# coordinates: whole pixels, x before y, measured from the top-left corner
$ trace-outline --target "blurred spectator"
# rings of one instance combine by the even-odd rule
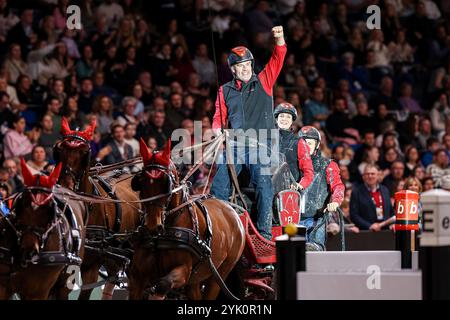
[[[421,150],[423,150],[427,149],[428,143],[428,139],[432,137],[432,128],[430,119],[426,118],[422,118],[419,125],[419,133],[417,137],[418,138],[418,142],[420,145]]]
[[[325,122],[328,117],[329,113],[327,106],[323,103],[324,99],[324,94],[322,88],[314,87],[312,97],[305,104],[303,117],[304,125],[310,125],[314,121],[320,121],[321,127],[325,127]]]
[[[371,132],[373,135],[375,128],[374,121],[373,117],[369,115],[369,111],[368,106],[366,101],[359,101],[356,106],[357,110],[357,114],[351,119],[353,128],[357,129],[360,137],[364,137],[364,136],[366,132]],[[375,138],[374,141],[375,143]]]
[[[51,116],[53,121],[53,131],[56,132],[60,132],[61,128],[61,124],[62,116],[60,115],[60,111],[62,106],[61,102],[58,98],[51,96],[49,96],[46,101],[46,108],[47,106],[46,114]]]
[[[69,4],[69,0],[58,0],[57,3],[58,4],[54,9],[53,13],[53,17],[55,21],[55,27],[60,31],[64,30],[66,26],[67,16],[67,8]]]
[[[16,84],[18,78],[21,74],[25,74],[27,70],[27,64],[22,58],[21,48],[19,44],[14,43],[10,45],[8,54],[3,66],[9,74],[9,79],[12,84]]]
[[[392,77],[386,76],[382,78],[379,90],[379,93],[372,98],[370,103],[371,107],[375,109],[375,108],[381,104],[384,104],[387,108],[388,111],[393,111],[402,109],[398,101],[394,95],[394,90]]]
[[[414,168],[418,167],[416,166],[421,166],[420,157],[419,153],[416,147],[412,146],[411,146],[406,149],[405,156],[405,176],[408,177],[412,175],[413,173]]]
[[[377,165],[378,162],[380,157],[379,149],[375,146],[367,146],[369,147],[365,147],[362,158],[362,162],[358,165],[358,170],[361,176],[363,175],[365,168],[368,164],[375,165]]]
[[[440,94],[438,100],[434,103],[430,113],[431,122],[433,130],[439,135],[440,133],[444,132],[445,128],[446,119],[450,118],[450,109],[446,94]]]
[[[362,161],[363,155],[366,149],[371,147],[376,146],[375,133],[369,129],[370,130],[368,130],[361,134],[362,138],[361,141],[361,145],[356,150],[354,157],[354,159],[356,163],[360,163]]]
[[[137,138],[143,137],[145,141],[147,138],[151,136],[155,138],[157,142],[157,146],[158,150],[162,148],[165,144],[169,136],[168,132],[165,126],[166,115],[164,111],[155,111],[148,115],[148,119],[144,119],[138,126],[137,131]]]
[[[42,146],[45,150],[46,155],[47,155],[49,160],[53,160],[53,147],[56,142],[61,138],[61,133],[53,131],[53,120],[51,115],[48,114],[43,116],[40,123],[41,127],[38,142],[38,144]]]
[[[92,107],[95,97],[93,93],[93,83],[91,79],[89,78],[85,78],[81,80],[80,88],[80,92],[78,100],[78,104],[79,110],[86,114],[90,113],[92,109]]]
[[[56,78],[63,79],[68,77],[74,65],[74,61],[69,57],[66,44],[63,42],[58,42],[51,55],[49,58],[46,58],[43,69],[39,75],[39,82],[45,85],[47,85],[48,80],[51,78]]]
[[[424,167],[428,166],[432,163],[435,152],[440,148],[440,145],[438,139],[434,137],[430,137],[427,141],[427,147],[426,151],[422,153],[421,162]]]
[[[257,0],[255,7],[244,14],[244,21],[247,23],[244,26],[248,32],[252,34],[259,33],[264,33],[267,38],[270,34],[273,24],[268,14],[270,10],[270,6],[268,1],[262,0]]]
[[[124,14],[122,6],[116,3],[116,1],[112,0],[105,0],[98,6],[97,11],[97,16],[100,17],[105,17],[105,21],[106,25],[111,26],[111,28],[117,28],[120,20],[123,18]]]
[[[0,182],[0,212],[1,210],[0,216],[4,216],[8,215],[13,204],[13,199],[10,199],[6,201],[3,200],[6,199],[11,195],[11,186],[7,183]]]
[[[344,99],[340,98],[336,98],[334,104],[334,109],[326,121],[326,127],[333,138],[335,142],[344,142],[350,145],[357,144],[360,139],[358,131],[354,127],[353,129],[353,124],[346,112],[347,108]]]
[[[412,96],[413,89],[411,84],[406,82],[401,84],[399,102],[402,109],[412,113],[417,113],[422,114],[423,110],[416,99],[415,100]]]
[[[10,6],[9,6],[8,2],[12,2],[9,0],[4,0],[0,1],[0,47],[3,47],[9,32],[20,20],[14,12],[14,10],[11,10]]]
[[[139,142],[134,138],[136,135],[136,124],[130,122],[125,125],[124,130],[125,128],[125,143],[131,146],[133,152],[132,153],[132,158],[140,156],[140,151]]]
[[[188,78],[189,74],[196,71],[199,72],[198,69],[194,69],[193,63],[190,61],[188,52],[184,51],[184,47],[180,45],[177,45],[174,50],[174,53],[172,63],[174,75],[174,79],[179,82],[185,83]],[[199,64],[197,64],[197,67],[201,68]],[[215,69],[212,70],[215,72]],[[214,66],[213,64],[213,68],[215,68]]]
[[[404,163],[401,161],[394,161],[391,165],[390,170],[390,174],[388,175],[384,178],[382,183],[387,187],[390,192],[392,198],[397,190],[397,186],[399,182],[403,180],[404,177],[405,167]]]
[[[30,8],[26,8],[21,11],[20,17],[20,22],[18,23],[8,32],[7,41],[5,41],[9,44],[16,43],[20,44],[22,57],[26,57],[31,48],[33,44],[37,39],[37,33],[33,26],[33,17],[34,11]]]
[[[51,15],[46,15],[42,20],[42,22],[39,28],[38,35],[39,38],[49,44],[53,44],[57,42],[59,34],[59,32],[56,27],[56,22],[55,18]],[[64,20],[64,24],[63,28],[65,28],[66,22],[66,20]]]
[[[30,154],[34,145],[32,143],[28,137],[24,134],[26,125],[25,118],[19,115],[15,115],[9,127],[9,129],[4,136],[3,141],[4,153],[4,157],[7,158],[26,156]]]
[[[392,63],[397,67],[401,68],[410,66],[414,61],[414,50],[407,40],[406,35],[406,30],[397,30],[396,41],[391,41],[388,46],[389,50],[389,55],[390,53]],[[409,70],[404,68],[401,70]]]
[[[215,66],[211,59],[209,59],[208,54],[208,47],[203,42],[197,46],[196,57],[192,60],[192,64],[195,70],[199,75],[202,84],[213,85],[216,79],[215,70]]]
[[[96,116],[97,128],[100,134],[104,138],[108,134],[109,134],[111,129],[111,125],[113,121],[113,104],[111,98],[104,95],[100,95],[95,98],[92,108],[92,114]]]
[[[96,158],[96,163],[101,161],[106,165],[115,163],[127,160],[133,158],[133,152],[132,147],[125,142],[125,131],[123,127],[119,123],[113,124],[111,129],[112,135],[112,140],[103,148],[99,151]]]
[[[81,129],[86,122],[85,116],[83,112],[79,111],[78,108],[77,96],[71,96],[66,99],[66,102],[62,109],[62,116],[66,118],[69,123],[70,127],[74,129],[78,127],[79,128]]]
[[[425,177],[422,181],[423,189],[424,192],[427,191],[431,190],[435,188],[434,185],[433,178],[429,177]]]
[[[3,163],[3,168],[4,168],[8,171],[9,177],[9,181],[8,181],[11,186],[11,193],[22,192],[24,188],[24,184],[21,176],[19,172],[18,166],[14,158],[7,158]]]
[[[109,97],[113,97],[116,93],[116,90],[105,83],[105,75],[102,71],[98,71],[94,73],[93,78],[93,92],[92,90],[93,95],[97,97],[99,95],[105,95]]]
[[[376,232],[381,231],[380,223],[393,216],[394,212],[390,199],[389,190],[383,185],[378,183],[378,167],[374,165],[366,165],[363,175],[363,183],[353,187],[350,203],[350,216],[355,225],[362,230],[370,230]]]
[[[82,50],[82,58],[76,63],[75,68],[76,73],[78,78],[83,79],[81,78],[90,77],[93,75],[96,66],[95,65],[96,61],[93,60],[93,54],[92,47],[89,45],[85,45]]]
[[[441,185],[441,180],[443,176],[450,175],[449,158],[445,149],[439,148],[441,149],[436,150],[433,157],[433,163],[426,167],[426,171],[428,175],[429,175],[433,178],[434,186],[438,189]]]
[[[350,86],[350,93],[353,94],[363,89],[367,88],[367,74],[360,68],[354,65],[355,54],[351,52],[347,52],[342,55],[342,64],[339,70],[339,75],[340,79],[344,79],[347,80]]]
[[[421,181],[425,178],[426,174],[425,169],[422,165],[419,165],[415,167],[412,172],[412,176],[413,176],[420,180]]]
[[[120,125],[124,127],[128,123],[134,124],[138,125],[138,120],[136,116],[135,115],[135,111],[137,103],[137,100],[133,97],[124,97],[122,101],[122,111],[120,115],[118,116],[117,121]]]
[[[79,51],[77,42],[73,39],[76,35],[76,31],[65,28],[61,38],[61,41],[66,45],[67,49],[67,54],[69,58],[76,60],[80,59],[81,55]]]
[[[9,102],[9,96],[6,92],[2,91],[0,91],[0,138],[3,138],[3,136],[6,132],[8,129],[9,124],[13,122],[14,116],[13,112],[11,110]]]
[[[40,174],[44,169],[44,168],[48,163],[49,162],[45,159],[47,158],[44,147],[39,145],[35,145],[32,150],[31,155],[31,159],[26,162],[30,170],[33,174]]]

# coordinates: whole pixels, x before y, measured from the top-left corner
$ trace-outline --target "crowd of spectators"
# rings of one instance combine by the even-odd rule
[[[104,1],[88,0],[70,1],[81,8],[82,30],[70,30],[66,28],[68,0],[48,0],[22,1],[0,0],[0,185],[10,194],[23,188],[17,164],[19,157],[24,157],[33,171],[49,170],[54,164],[52,146],[59,139],[62,115],[67,118],[72,129],[84,126],[96,118],[97,127],[92,144],[92,160],[108,164],[138,156],[138,139],[143,138],[152,150],[162,148],[174,129],[181,128],[193,131],[195,121],[200,121],[203,129],[211,128],[217,86],[232,79],[226,60],[229,49],[240,44],[249,47],[255,58],[255,71],[259,72],[269,59],[273,45],[270,35],[273,25],[284,25],[288,53],[274,93],[274,105],[286,100],[296,106],[299,116],[294,125],[296,131],[303,125],[313,125],[323,133],[321,151],[338,162],[347,190],[343,206],[350,217],[352,188],[368,187],[364,175],[375,167],[379,173],[377,183],[384,185],[392,198],[395,192],[402,189],[407,178],[416,177],[425,190],[441,187],[443,179],[450,174],[450,2],[443,0],[331,0],[327,1],[305,0],[250,1],[238,0],[183,0],[146,1],[142,0]],[[381,29],[368,30],[366,8],[373,3],[381,7]],[[202,190],[208,175],[202,171],[194,177],[194,190]],[[358,227],[370,228],[362,223]]]

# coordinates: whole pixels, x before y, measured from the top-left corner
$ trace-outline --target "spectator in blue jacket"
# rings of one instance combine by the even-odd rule
[[[390,199],[389,190],[383,185],[379,183],[379,168],[375,165],[369,164],[364,168],[363,179],[363,183],[353,187],[353,189],[350,201],[350,216],[355,225],[362,230],[370,230],[374,232],[379,232],[384,228],[379,224],[393,216],[394,212]]]

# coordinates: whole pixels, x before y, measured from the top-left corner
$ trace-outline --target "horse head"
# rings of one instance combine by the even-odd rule
[[[141,198],[149,198],[159,196],[161,197],[152,201],[144,203],[145,217],[145,225],[151,232],[160,233],[164,230],[165,213],[172,200],[172,191],[175,184],[178,184],[178,176],[175,168],[170,159],[171,140],[168,141],[163,151],[159,151],[151,152],[141,137],[140,144],[140,153],[143,159],[144,167],[141,172],[132,178],[131,186],[134,191],[140,191]]]
[[[92,140],[96,125],[96,121],[94,119],[91,123],[84,131],[80,131],[78,128],[75,130],[71,130],[65,117],[62,118],[61,132],[63,139],[55,144],[54,149],[54,157],[56,161],[62,163],[63,167],[59,182],[63,186],[70,189],[78,191],[81,180],[87,175],[90,165],[91,152],[90,141]]]
[[[21,260],[22,266],[26,266],[29,261],[33,262],[38,255],[46,236],[44,236],[49,227],[56,218],[54,205],[52,189],[58,180],[62,166],[60,162],[48,177],[39,174],[33,176],[22,157],[21,161],[22,173],[24,179],[25,189],[21,195],[14,201],[15,222],[16,228],[19,233],[19,256]]]

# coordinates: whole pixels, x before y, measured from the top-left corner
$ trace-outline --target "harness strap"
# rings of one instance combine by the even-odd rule
[[[0,264],[2,264],[11,265],[13,262],[13,256],[11,253],[10,249],[9,249],[5,247],[0,247]]]
[[[113,229],[114,232],[118,232],[120,231],[122,215],[122,209],[119,203],[118,202],[114,202],[116,213],[114,222]],[[115,200],[119,200],[116,195],[113,191],[111,186],[103,177],[99,176],[95,177],[98,179],[99,183],[102,187],[107,193],[109,197]]]

